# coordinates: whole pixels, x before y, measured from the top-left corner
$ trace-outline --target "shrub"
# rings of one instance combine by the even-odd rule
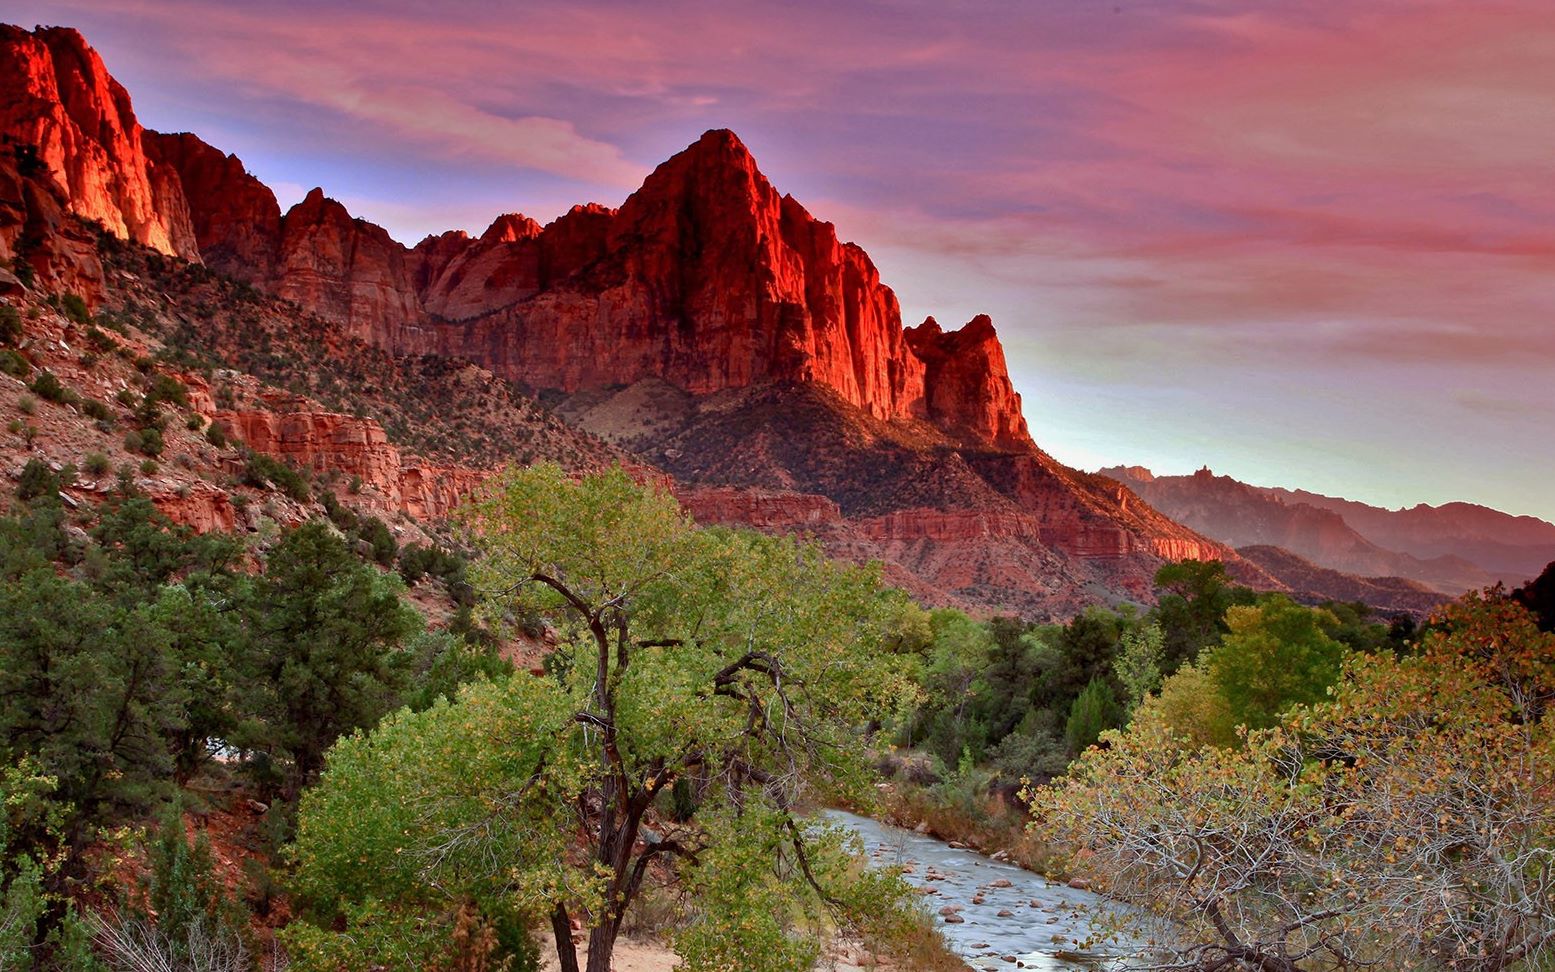
[[[153,475],[159,470],[159,465],[155,459],[147,458],[142,461],[139,468],[141,473],[148,476]]]
[[[186,428],[191,431],[199,431],[204,425],[204,418],[196,413],[190,414],[186,420]]]
[[[1110,687],[1102,678],[1093,678],[1072,704],[1065,732],[1066,739],[1072,752],[1078,754],[1096,742],[1103,731],[1116,727],[1123,721],[1123,712]]]
[[[0,306],[0,344],[15,346],[19,342],[23,334],[22,321],[20,313],[13,305]]]
[[[14,350],[7,348],[0,350],[0,372],[19,378],[23,378],[31,372],[31,366],[24,357]]]
[[[398,550],[398,544],[386,524],[378,517],[370,516],[361,521],[358,536],[372,545],[374,558],[378,563],[387,566],[393,563]]]
[[[36,399],[30,395],[22,394],[17,401],[17,408],[22,414],[30,416],[36,414]]]
[[[153,377],[145,397],[147,401],[165,402],[180,407],[187,407],[189,403],[186,386],[179,380],[167,374],[158,373]]]
[[[61,295],[59,301],[60,310],[70,320],[78,324],[91,324],[92,315],[84,299],[79,294],[68,292]]]
[[[242,482],[257,489],[272,485],[299,502],[307,502],[310,492],[306,478],[295,469],[266,455],[250,452],[242,476]]]
[[[26,464],[19,478],[17,493],[19,499],[26,501],[57,493],[60,482],[48,465],[39,459],[33,457]]]
[[[39,396],[51,402],[60,403],[66,401],[69,396],[69,392],[52,372],[45,370],[39,373],[30,386],[31,390]]]
[[[225,423],[217,421],[211,424],[206,431],[207,441],[216,448],[225,448],[230,442],[229,431]]]
[[[83,467],[90,475],[99,476],[107,474],[112,468],[109,458],[103,452],[94,452],[87,455],[83,461]]]
[[[164,448],[164,441],[162,433],[158,428],[150,427],[141,431],[141,451],[148,456],[159,456]]]
[[[85,415],[96,420],[112,423],[114,416],[108,405],[96,399],[87,398],[81,401],[81,410]]]

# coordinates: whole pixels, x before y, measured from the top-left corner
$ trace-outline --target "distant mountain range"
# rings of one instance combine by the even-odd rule
[[[1100,474],[1127,485],[1153,506],[1179,522],[1248,554],[1251,547],[1277,547],[1322,568],[1366,578],[1402,578],[1450,596],[1501,582],[1514,587],[1533,577],[1555,559],[1555,525],[1531,516],[1514,516],[1475,504],[1459,503],[1391,510],[1305,491],[1253,486],[1203,469],[1189,476],[1156,476],[1145,468],[1120,466],[1100,470]],[[1249,557],[1282,579],[1289,570],[1264,552]]]

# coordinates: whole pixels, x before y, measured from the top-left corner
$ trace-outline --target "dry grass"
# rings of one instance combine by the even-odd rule
[[[1002,853],[1012,863],[1037,873],[1048,873],[1059,856],[1053,847],[1028,833],[1029,814],[1011,807],[1001,796],[990,794],[946,796],[936,788],[925,787],[898,780],[880,792],[881,818],[890,823],[910,829],[925,825],[929,834],[942,840],[959,843],[984,854]]]

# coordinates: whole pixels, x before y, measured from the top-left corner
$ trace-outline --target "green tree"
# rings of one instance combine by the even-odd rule
[[[1165,636],[1159,624],[1152,622],[1129,629],[1122,637],[1120,654],[1114,663],[1115,674],[1123,686],[1128,709],[1132,712],[1153,692],[1160,688],[1163,679],[1162,666],[1164,662]]]
[[[420,616],[399,598],[403,587],[398,578],[363,564],[329,524],[314,520],[286,533],[270,552],[264,574],[254,584],[246,613],[252,645],[245,663],[251,668],[245,677],[253,718],[237,735],[245,748],[262,753],[280,776],[280,794],[290,802],[322,769],[324,752],[344,733],[373,725],[397,704],[415,656],[405,642],[422,627]]]
[[[1117,727],[1123,719],[1123,711],[1109,685],[1098,677],[1090,682],[1072,704],[1065,730],[1065,735],[1071,752],[1078,754],[1094,744],[1104,731]]]
[[[341,742],[320,784],[303,798],[296,854],[302,896],[313,903],[410,900],[475,901],[492,917],[515,912],[549,922],[563,972],[579,969],[569,921],[577,913],[589,931],[588,970],[607,971],[623,914],[653,874],[672,874],[688,896],[687,924],[675,943],[690,970],[739,967],[752,970],[808,968],[819,954],[813,936],[795,935],[797,919],[857,924],[900,908],[906,891],[895,879],[857,870],[834,831],[795,817],[801,799],[868,794],[868,773],[859,729],[880,711],[895,711],[907,692],[901,661],[880,646],[903,607],[900,597],[881,590],[876,571],[828,563],[813,547],[729,530],[695,528],[663,490],[638,486],[620,469],[574,482],[555,465],[510,473],[467,519],[482,549],[477,586],[500,593],[491,608],[500,613],[540,612],[555,626],[559,641],[547,677],[518,676],[466,688],[457,701],[394,716],[378,731]],[[648,810],[682,779],[694,789],[694,820],[644,828]]]
[[[1347,649],[1327,633],[1339,623],[1328,611],[1301,606],[1276,594],[1253,606],[1230,607],[1226,616],[1228,632],[1209,657],[1209,669],[1236,725],[1264,729],[1276,724],[1278,716],[1292,705],[1320,701],[1338,678]]]
[[[1182,666],[1195,660],[1203,650],[1217,643],[1226,630],[1225,615],[1232,606],[1251,604],[1257,598],[1252,590],[1232,584],[1223,562],[1186,560],[1166,565],[1159,569],[1154,579],[1159,596],[1157,605],[1150,612],[1150,619],[1159,624],[1165,635],[1163,673],[1169,675]]]
[[[169,650],[169,635],[146,610],[125,608],[95,593],[88,585],[60,578],[50,566],[29,570],[15,581],[0,584],[0,745],[9,760],[29,758],[58,782],[56,798],[71,809],[63,831],[72,851],[81,849],[96,824],[144,811],[164,795],[172,764],[166,736],[183,722],[182,696]]]

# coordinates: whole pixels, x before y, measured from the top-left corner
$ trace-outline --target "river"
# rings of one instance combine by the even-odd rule
[[[1121,905],[1093,893],[1058,884],[1012,864],[996,861],[972,851],[954,848],[940,840],[843,811],[830,810],[823,815],[859,835],[872,862],[880,866],[903,865],[907,882],[926,891],[924,899],[951,948],[978,970],[1022,968],[1071,972],[1078,967],[1093,967],[1111,958],[1136,953],[1139,947],[1102,930],[1109,918],[1115,923],[1123,913]],[[952,909],[959,922],[948,919],[941,909]]]

